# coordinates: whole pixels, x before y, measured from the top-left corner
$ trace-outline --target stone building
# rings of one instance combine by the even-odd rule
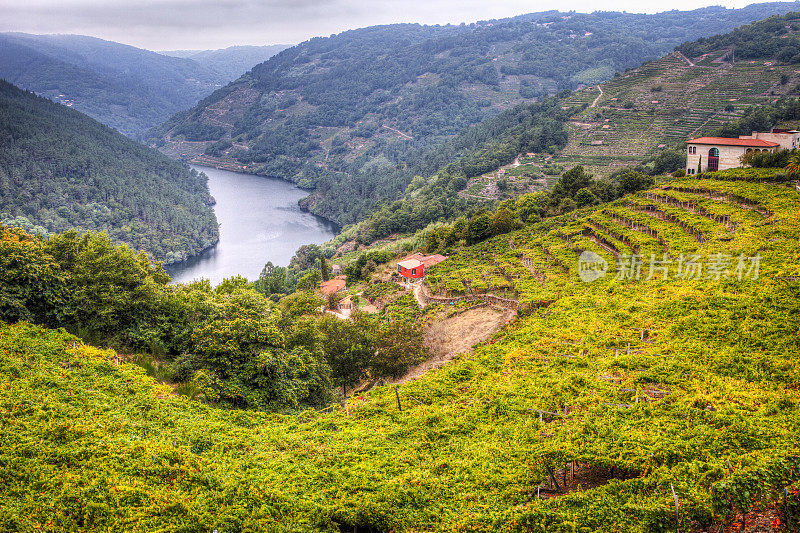
[[[782,147],[780,143],[763,139],[744,138],[702,137],[687,141],[687,164],[686,171],[687,175],[694,175],[700,172],[715,171],[741,167],[741,158],[745,153],[757,151],[773,152]]]
[[[758,139],[778,143],[783,150],[792,150],[800,147],[800,131],[774,128],[769,133],[755,132],[748,136],[739,136],[740,139],[747,139],[751,140]]]

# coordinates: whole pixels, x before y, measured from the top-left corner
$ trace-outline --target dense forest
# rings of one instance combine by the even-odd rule
[[[30,231],[46,235],[70,229],[104,231],[116,242],[126,243],[136,250],[145,250],[153,260],[176,262],[198,253],[218,240],[217,220],[212,210],[205,176],[145,146],[135,142],[82,114],[0,81],[0,219],[4,224],[23,227]]]
[[[689,57],[698,57],[704,54],[726,49],[730,51],[731,59],[749,60],[762,59],[774,59],[785,62],[794,63],[800,63],[800,13],[790,13],[784,16],[773,16],[757,23],[737,28],[731,32],[682,44],[677,49]]]
[[[81,35],[35,35],[19,33],[2,33],[0,37],[0,78],[18,86],[79,110],[129,136],[136,136],[161,123],[175,113],[190,107],[219,87],[236,78],[284,47],[249,50],[230,49],[204,52],[197,50],[198,58],[172,57],[122,44]]]
[[[353,30],[328,38],[316,38],[282,52],[199,103],[194,109],[177,114],[152,134],[153,141],[175,156],[193,157],[179,141],[207,142],[207,155],[246,165],[248,171],[285,178],[316,191],[306,204],[311,210],[344,225],[365,217],[378,201],[399,198],[415,174],[431,175],[424,153],[467,127],[498,114],[516,104],[610,78],[614,73],[663,55],[681,42],[727,30],[770,14],[788,12],[794,4],[753,5],[741,10],[706,8],[688,12],[671,11],[655,15],[598,12],[591,14],[548,12],[495,21],[456,26],[391,25]],[[210,108],[226,110],[222,118]]]
[[[419,230],[438,220],[448,220],[480,210],[484,206],[474,201],[467,201],[458,194],[465,186],[468,179],[512,162],[519,153],[554,151],[564,147],[569,137],[564,125],[572,110],[562,109],[560,99],[553,97],[538,103],[519,105],[466,130],[440,146],[425,152],[421,163],[429,172],[438,167],[443,168],[430,179],[414,178],[400,199],[376,205],[376,210],[354,228],[348,228],[358,243],[369,243],[392,234]]]

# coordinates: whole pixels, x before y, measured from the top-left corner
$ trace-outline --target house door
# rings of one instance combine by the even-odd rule
[[[708,167],[708,171],[713,172],[718,170],[719,164],[719,150],[716,148],[711,148],[709,151]]]

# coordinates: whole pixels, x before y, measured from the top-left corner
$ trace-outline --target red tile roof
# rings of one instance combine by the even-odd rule
[[[435,254],[427,257],[422,261],[426,269],[431,267],[447,259],[446,257],[439,254]]]
[[[779,143],[777,143],[760,139],[742,139],[718,137],[703,137],[686,141],[686,144],[720,145],[723,146],[741,146],[748,147],[769,148],[779,146]]]
[[[320,290],[321,293],[326,296],[333,294],[342,290],[346,287],[346,280],[339,277],[337,278],[327,281],[321,283]]]

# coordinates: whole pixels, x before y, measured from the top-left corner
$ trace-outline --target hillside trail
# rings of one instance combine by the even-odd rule
[[[401,131],[397,129],[391,127],[384,124],[383,128],[387,129],[397,134],[403,138],[407,140],[413,140],[412,136]]]
[[[681,52],[680,51],[676,51],[676,55],[683,60],[691,67],[695,67],[696,65],[686,56]]]
[[[592,108],[596,107],[596,106],[600,99],[603,95],[603,91],[601,85],[598,84],[597,87],[600,93],[594,100],[590,106]]]
[[[414,285],[412,290],[415,299],[420,308],[423,309],[426,307],[427,303],[424,302],[421,295],[422,289],[422,284],[420,283]]]

